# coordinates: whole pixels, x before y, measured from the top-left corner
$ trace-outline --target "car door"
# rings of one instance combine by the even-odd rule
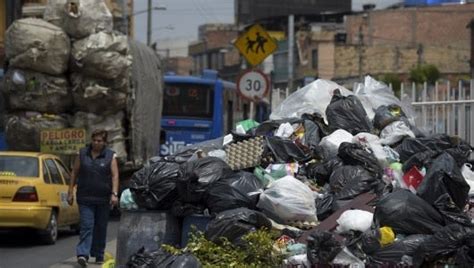
[[[74,193],[74,201],[72,206],[68,206],[64,208],[65,213],[67,216],[67,223],[70,224],[74,224],[79,222],[79,211],[78,206],[76,201],[75,190]],[[55,159],[55,163],[64,180],[65,184],[64,189],[67,193],[69,188],[70,180],[70,173],[60,159]],[[67,195],[66,193],[66,197],[67,199]]]
[[[54,194],[55,206],[59,209],[58,218],[58,225],[63,225],[67,224],[68,217],[69,217],[67,208],[69,207],[67,200],[67,187],[64,182],[59,170],[53,158],[45,158],[45,164],[49,172],[51,179],[51,184],[54,190]]]

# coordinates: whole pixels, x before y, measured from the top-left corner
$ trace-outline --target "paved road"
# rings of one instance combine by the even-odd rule
[[[60,231],[58,240],[55,245],[42,245],[37,242],[37,238],[34,233],[26,231],[20,232],[12,232],[0,231],[0,268],[30,268],[32,267],[45,268],[75,256],[75,247],[79,237],[69,230]],[[108,228],[107,241],[116,240],[119,223],[119,218],[113,218],[109,223]]]

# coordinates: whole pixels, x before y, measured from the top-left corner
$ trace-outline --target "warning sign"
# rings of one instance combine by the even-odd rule
[[[40,144],[40,148],[41,152],[49,153],[62,154],[76,154],[80,149],[86,145],[86,133],[85,129],[78,129],[73,128],[69,129],[45,129],[41,130]]]
[[[259,64],[267,57],[274,52],[277,48],[277,44],[269,34],[264,30],[262,26],[255,24],[245,33],[238,38],[234,44],[240,52],[246,59],[250,64],[254,66]]]

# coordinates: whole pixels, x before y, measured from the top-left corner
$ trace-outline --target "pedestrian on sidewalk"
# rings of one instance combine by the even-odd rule
[[[68,193],[68,204],[73,205],[73,188],[77,184],[76,196],[80,214],[80,235],[79,242],[76,248],[76,254],[78,263],[83,267],[87,266],[88,261],[90,256],[95,258],[95,263],[103,263],[106,243],[106,235],[110,209],[118,204],[118,199],[119,177],[118,166],[114,151],[106,147],[107,139],[107,131],[101,129],[93,131],[91,138],[91,144],[81,149],[74,163]]]

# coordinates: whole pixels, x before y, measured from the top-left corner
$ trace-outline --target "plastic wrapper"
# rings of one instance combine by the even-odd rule
[[[107,131],[108,135],[108,144],[111,149],[116,153],[116,156],[119,160],[124,161],[127,159],[127,154],[124,135],[125,131],[123,127],[124,114],[122,111],[112,115],[103,116],[91,113],[79,112],[75,113],[73,117],[70,117],[70,123],[73,127],[78,128],[85,128],[87,133],[91,133],[97,129],[103,129]],[[90,142],[89,136],[86,142]]]
[[[120,200],[120,207],[121,209],[132,210],[136,210],[138,209],[138,205],[136,204],[134,200],[131,192],[130,189],[126,189],[121,193]]]
[[[218,213],[223,211],[241,207],[245,207],[251,209],[256,209],[256,204],[257,204],[260,192],[263,191],[263,186],[260,180],[256,176],[251,173],[243,171],[240,171],[232,174],[224,178],[222,178],[209,186],[208,193],[207,206],[211,213]]]
[[[336,266],[340,265],[341,267],[356,268],[360,268],[365,267],[365,264],[360,259],[353,255],[347,247],[344,247],[334,259],[333,258],[332,264],[336,265]]]
[[[105,79],[116,79],[124,76],[128,76],[129,70],[133,60],[129,54],[129,49],[127,36],[119,34],[102,32],[98,32],[80,40],[74,41],[71,51],[71,58],[74,70],[80,70],[80,72],[87,76]]]
[[[306,113],[310,114],[317,113],[323,116],[324,120],[327,121],[326,116],[326,109],[331,101],[335,89],[339,89],[343,96],[352,95],[352,92],[334,82],[327,80],[319,79],[289,95],[280,105],[276,107],[270,116],[271,121],[286,118],[297,118]]]
[[[178,193],[176,185],[176,181],[178,176],[179,165],[177,163],[160,161],[161,162],[156,162],[144,167],[133,174],[130,183],[130,191],[132,192],[133,198],[139,207],[155,210],[165,210],[170,209],[173,203],[178,197]]]
[[[413,261],[414,263],[414,267],[420,267],[423,263],[428,264],[443,257],[451,257],[453,260],[453,264],[457,267],[474,267],[474,228],[454,224],[452,225],[448,225],[434,234],[434,235],[423,241],[414,255]]]
[[[183,163],[179,169],[179,177],[177,181],[177,186],[179,194],[179,199],[184,202],[195,203],[206,203],[208,191],[208,186],[212,183],[222,178],[231,175],[232,171],[228,165],[224,161],[219,158],[213,157],[205,157]]]
[[[404,121],[395,121],[383,128],[380,134],[381,142],[383,144],[389,145],[393,145],[401,141],[406,137],[408,137],[415,138],[415,134],[413,132],[407,125]]]
[[[265,139],[267,148],[271,153],[275,160],[274,163],[285,163],[298,161],[308,161],[311,157],[311,153],[303,151],[300,147],[291,140],[287,139],[283,139],[278,137],[266,137]]]
[[[371,173],[376,178],[380,179],[384,173],[382,168],[373,154],[365,150],[361,145],[357,144],[350,143],[344,142],[339,146],[338,156],[343,160],[344,164],[349,165],[359,165]]]
[[[260,195],[260,199],[257,205],[264,213],[274,220],[281,223],[286,223],[290,221],[306,221],[313,222],[317,221],[314,194],[308,186],[291,176],[287,176],[272,183],[269,188]]]
[[[413,234],[433,234],[444,226],[444,221],[442,216],[428,203],[419,197],[407,190],[399,190],[386,195],[377,202],[374,214],[375,223],[381,226],[389,226],[398,234],[404,234],[408,235]]]
[[[360,166],[343,166],[334,170],[330,178],[330,186],[331,192],[333,192],[337,200],[344,200],[351,199],[363,193],[371,191],[377,192],[381,186],[382,181]]]
[[[67,69],[69,60],[70,48],[70,39],[62,29],[41,19],[29,18],[14,20],[14,22],[7,30],[5,34],[5,54],[6,58],[9,62],[10,66],[20,68],[28,69],[53,75],[59,75],[64,73]]]
[[[3,93],[8,102],[10,110],[32,110],[45,113],[62,113],[72,108],[72,97],[70,93],[70,88],[66,77],[62,76],[54,76],[32,71],[16,69],[11,68],[6,74],[4,78],[4,82]],[[17,81],[21,78],[21,82]]]
[[[341,251],[343,247],[340,242],[336,240],[333,234],[326,231],[315,231],[308,236],[307,241],[307,253],[308,259],[312,265],[325,265],[330,264],[333,260]]]
[[[131,256],[126,264],[128,268],[201,268],[202,266],[197,258],[190,254],[173,255],[169,253],[162,249],[157,250],[152,252],[146,252],[144,246]]]
[[[458,208],[462,210],[468,201],[468,195],[470,188],[463,177],[460,169],[451,155],[447,153],[443,153],[435,159],[423,180],[417,190],[417,194],[426,201],[431,204],[434,204],[443,194],[448,194],[450,198],[448,203],[454,203]]]
[[[49,0],[44,12],[44,19],[62,28],[71,36],[75,38],[82,38],[101,31],[112,31],[113,27],[113,18],[111,13],[103,0]]]
[[[205,234],[205,238],[218,244],[223,237],[228,239],[233,245],[244,245],[245,242],[242,239],[243,236],[250,232],[263,228],[269,229],[273,226],[270,221],[263,213],[245,208],[239,208],[235,209],[229,210],[217,214],[215,218],[209,222]]]
[[[352,142],[353,138],[353,135],[345,130],[341,129],[335,131],[329,135],[321,139],[320,146],[323,147],[326,152],[328,158],[332,158],[336,156],[337,156],[338,150],[340,145],[344,142]]]
[[[328,122],[329,128],[334,131],[339,129],[343,129],[349,132],[354,135],[361,132],[371,132],[372,126],[371,122],[368,118],[363,106],[357,97],[352,95],[347,97],[342,96],[339,91],[336,90],[333,96],[329,105],[326,110],[326,114]]]
[[[370,229],[373,219],[373,213],[361,210],[353,209],[355,210],[348,210],[342,213],[337,220],[338,226],[336,229],[337,232],[342,233],[350,230],[364,232]]]
[[[61,129],[69,127],[66,119],[59,115],[52,115],[42,114],[35,112],[24,112],[26,113],[12,114],[7,115],[7,118],[5,130],[5,135],[9,150],[18,151],[33,151],[40,152],[40,134],[42,129]]]
[[[311,265],[308,260],[307,255],[308,254],[302,254],[298,255],[292,256],[284,260],[284,264],[288,267],[298,267],[307,268],[311,267]]]

